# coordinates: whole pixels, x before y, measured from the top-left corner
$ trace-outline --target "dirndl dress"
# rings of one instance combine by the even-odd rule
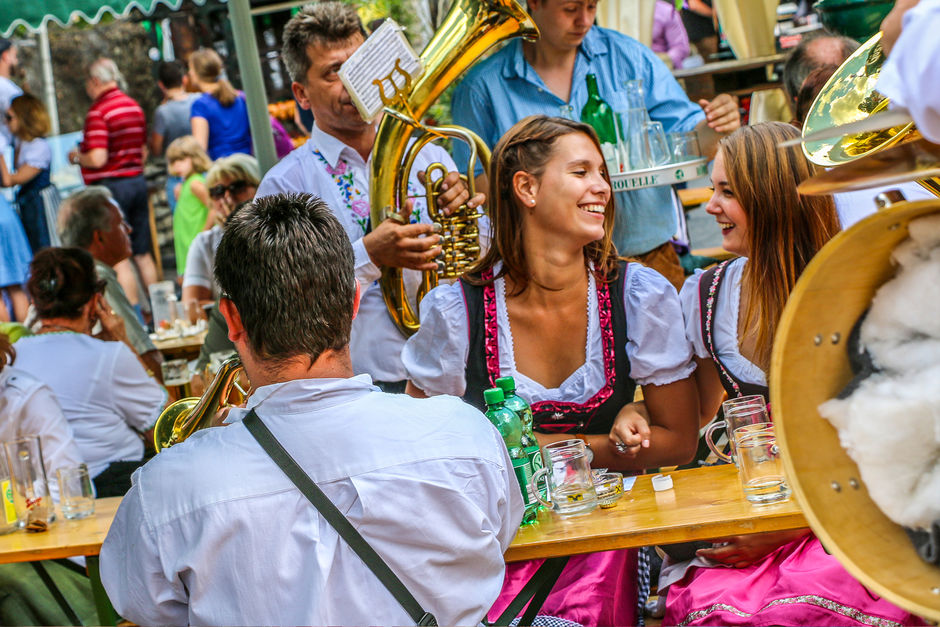
[[[24,231],[23,227],[12,206],[4,197],[0,194],[0,288],[11,286],[20,286],[26,281],[32,256],[32,252]]]

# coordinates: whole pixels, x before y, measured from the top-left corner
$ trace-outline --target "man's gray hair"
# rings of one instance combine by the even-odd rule
[[[830,65],[839,66],[858,49],[859,43],[853,39],[833,33],[827,30],[823,30],[814,35],[803,38],[798,45],[792,50],[783,67],[782,80],[785,92],[791,101],[795,101],[798,96],[803,83],[814,70]],[[837,48],[834,55],[827,57],[819,58],[810,51],[817,47],[819,41],[829,38]]]
[[[119,88],[123,91],[127,91],[127,84],[125,78],[113,60],[109,58],[103,57],[95,60],[88,68],[88,76],[96,79],[103,83],[116,82]]]
[[[109,189],[103,186],[89,186],[71,195],[63,201],[58,220],[58,230],[63,247],[79,247],[85,249],[89,248],[93,240],[95,231],[109,232],[111,222],[110,207],[113,203],[113,197]]]
[[[311,63],[307,50],[308,46],[322,44],[329,48],[344,43],[357,34],[366,35],[360,19],[354,8],[347,4],[337,1],[328,1],[303,6],[300,11],[289,20],[283,32],[282,58],[292,81],[304,84]]]

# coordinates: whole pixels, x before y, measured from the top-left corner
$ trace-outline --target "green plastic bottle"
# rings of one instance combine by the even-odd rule
[[[599,96],[596,77],[594,74],[587,74],[586,79],[588,90],[588,99],[581,111],[581,121],[591,126],[595,130],[602,145],[607,144],[617,146],[619,140],[614,110]]]
[[[522,445],[522,421],[516,413],[505,405],[505,397],[501,388],[492,388],[484,391],[484,400],[487,406],[486,417],[500,432],[512,460],[513,469],[520,487],[525,506],[523,525],[534,521],[540,503],[534,496],[530,490],[530,480],[533,473],[529,460]]]
[[[515,412],[520,418],[522,425],[522,446],[529,460],[533,473],[543,466],[543,462],[538,444],[533,431],[533,415],[529,404],[522,398],[516,394],[516,387],[513,377],[499,377],[495,382],[498,387],[503,390],[505,398],[505,406]]]

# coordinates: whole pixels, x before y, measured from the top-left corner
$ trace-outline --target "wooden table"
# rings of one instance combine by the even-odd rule
[[[207,331],[204,331],[199,334],[162,340],[153,340],[154,346],[163,354],[165,359],[169,360],[174,359],[184,359],[191,360],[197,358],[199,354],[206,337]]]
[[[596,510],[588,515],[564,519],[548,511],[541,512],[537,523],[520,529],[505,556],[506,561],[556,557],[609,550],[719,538],[724,536],[786,530],[809,527],[794,499],[780,504],[765,506],[755,506],[746,501],[734,465],[723,465],[668,473],[673,479],[674,489],[656,493],[652,490],[651,475],[638,476],[634,487],[619,500],[614,508]]]
[[[121,501],[120,497],[96,499],[94,516],[79,520],[67,520],[57,511],[57,519],[46,532],[38,533],[14,532],[0,536],[0,563],[29,562],[70,557],[85,556],[99,618],[102,624],[115,624],[117,618],[101,584],[98,568],[98,554]]]

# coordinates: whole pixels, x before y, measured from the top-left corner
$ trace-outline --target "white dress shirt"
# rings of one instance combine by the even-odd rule
[[[56,468],[75,466],[83,462],[70,427],[52,391],[39,380],[17,367],[7,365],[0,370],[0,443],[29,435],[39,435],[47,477],[55,499],[57,495],[55,477]]]
[[[903,29],[881,71],[877,85],[878,91],[888,97],[893,105],[903,107],[909,111],[919,131],[931,142],[940,144],[940,69],[936,62],[940,55],[940,39],[936,36],[940,27],[940,0],[921,0],[918,4],[905,13],[903,19]]]
[[[343,226],[353,245],[355,273],[363,291],[359,312],[353,323],[350,346],[354,372],[370,374],[376,381],[395,382],[407,378],[400,356],[405,339],[388,314],[378,281],[381,271],[370,259],[363,243],[369,209],[369,188],[371,160],[365,161],[357,151],[320,129],[315,124],[308,142],[292,152],[267,172],[257,191],[256,198],[283,192],[305,192],[320,196],[332,210]],[[417,181],[417,173],[435,162],[440,162],[450,171],[456,168],[448,152],[430,143],[419,152],[409,179],[409,193],[414,199],[412,222],[429,223],[423,186]],[[405,285],[413,304],[421,275],[418,271],[404,270]],[[351,176],[351,182],[338,183],[326,167],[335,171],[345,169]],[[480,221],[481,244],[485,246],[489,231],[488,223],[485,218]],[[322,160],[313,151],[319,150]],[[352,201],[347,202],[346,192]]]
[[[682,315],[675,289],[657,272],[636,263],[629,263],[624,288],[627,344],[624,348],[630,361],[630,376],[640,385],[664,385],[689,377],[696,367],[681,325]],[[464,395],[466,388],[465,372],[469,350],[468,316],[460,284],[438,286],[422,302],[420,330],[407,341],[401,355],[410,380],[420,389],[430,395],[443,394]],[[594,396],[606,383],[596,288],[593,274],[589,273],[589,287],[585,305],[588,311],[588,327],[585,362],[558,387],[549,389],[517,371],[511,328],[506,308],[504,279],[496,279],[495,286],[500,376],[514,376],[519,394],[524,398],[582,403]]]
[[[724,271],[721,288],[714,306],[715,311],[718,315],[713,318],[712,331],[715,350],[725,367],[742,382],[764,386],[768,385],[766,375],[762,369],[741,354],[738,347],[738,325],[740,302],[741,279],[747,258],[739,257],[728,264]],[[680,297],[685,324],[685,332],[696,356],[703,359],[712,359],[702,335],[699,285],[703,271],[697,269],[695,274],[687,278],[680,292]]]
[[[241,422],[248,410],[232,409],[227,420],[230,426],[202,430],[177,446],[164,451],[135,473],[132,487],[123,500],[101,550],[101,578],[118,614],[141,625],[407,625],[412,620],[372,573],[259,446]],[[496,598],[503,583],[504,553],[516,532],[522,513],[521,494],[501,437],[480,412],[454,398],[419,399],[379,392],[366,374],[349,379],[304,379],[261,387],[247,400],[278,440],[400,578],[419,603],[443,625],[476,625]]]
[[[16,344],[16,366],[48,385],[55,394],[72,429],[81,455],[88,465],[90,476],[95,477],[113,461],[138,461],[143,458],[144,446],[140,434],[153,426],[167,398],[165,389],[149,376],[130,349],[122,342],[103,341],[80,333],[48,333],[23,337]]]

